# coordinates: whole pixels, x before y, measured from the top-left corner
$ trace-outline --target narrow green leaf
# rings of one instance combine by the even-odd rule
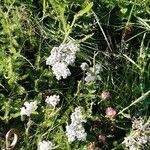
[[[86,13],[90,11],[93,5],[93,2],[90,3],[83,9],[79,11],[76,15],[76,17],[78,17],[82,16]]]

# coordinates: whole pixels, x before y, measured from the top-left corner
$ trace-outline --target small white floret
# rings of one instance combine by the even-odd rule
[[[53,65],[52,69],[54,74],[55,75],[57,80],[59,80],[63,78],[64,79],[66,79],[69,75],[70,77],[71,73],[69,69],[65,63],[61,62],[62,63],[57,62],[57,63]]]
[[[47,96],[47,97],[45,101],[48,105],[52,105],[53,107],[57,107],[56,106],[59,102],[60,100],[59,95],[54,95],[50,96]]]
[[[70,77],[71,73],[68,67],[68,65],[70,65],[74,63],[76,58],[76,53],[79,49],[78,43],[77,45],[73,40],[71,40],[67,43],[63,43],[58,47],[54,47],[51,51],[51,55],[47,58],[46,63],[46,65],[48,65],[52,67],[52,70],[54,74],[55,75],[57,80],[66,79],[69,75]]]
[[[54,145],[51,141],[47,141],[43,140],[45,141],[39,142],[39,150],[52,150],[54,146]]]
[[[85,62],[83,62],[80,66],[83,71],[87,70],[89,67],[87,63]]]
[[[84,128],[82,124],[83,122],[87,122],[86,121],[84,118],[84,117],[81,112],[81,108],[79,107],[78,107],[74,109],[76,110],[71,114],[71,124],[66,126],[66,136],[68,137],[68,141],[71,142],[75,141],[76,139],[81,141],[85,141],[86,139],[87,133],[86,133]]]
[[[94,81],[96,78],[94,75],[89,72],[86,73],[87,76],[85,77],[85,81],[88,82]]]
[[[21,110],[20,114],[23,115],[25,115],[30,116],[32,112],[36,110],[37,108],[37,103],[36,102],[32,102],[28,103],[30,102],[26,102],[24,103],[25,107],[22,107]]]

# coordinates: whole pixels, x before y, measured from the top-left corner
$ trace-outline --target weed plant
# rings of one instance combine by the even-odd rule
[[[53,149],[60,150],[122,150],[126,149],[133,150],[150,150],[150,95],[150,28],[150,4],[149,0],[118,0],[51,0],[0,0],[0,147],[2,150],[6,148],[5,134],[12,128],[16,128],[19,132],[19,139],[15,148],[17,150],[49,150]],[[31,106],[28,111],[24,106],[25,102],[29,104],[34,101],[36,106]],[[52,52],[57,53],[56,60],[52,59],[51,64],[47,63],[52,57]],[[47,146],[39,146],[42,141],[49,142]],[[70,141],[68,134],[71,134],[73,138],[79,131],[74,140]],[[71,59],[72,63],[66,63],[67,59]],[[74,51],[75,45],[80,50]],[[57,57],[59,52],[61,57]],[[60,80],[56,77],[60,75]]]

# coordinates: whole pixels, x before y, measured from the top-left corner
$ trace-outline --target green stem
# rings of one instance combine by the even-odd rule
[[[77,18],[76,15],[75,15],[70,27],[69,28],[65,35],[65,37],[63,41],[64,44],[67,39],[72,30],[73,27]]]
[[[144,99],[148,96],[149,96],[150,92],[150,89],[149,91],[145,93],[140,97],[133,102],[128,106],[126,107],[118,113],[118,115],[123,113],[125,110],[129,109],[129,108],[137,103],[138,103]]]
[[[129,26],[131,18],[133,11],[136,1],[137,0],[135,0],[133,5],[132,6],[130,13],[128,17],[128,19],[126,23],[125,28],[121,41],[121,50],[123,47],[124,40],[126,33],[126,28]]]
[[[27,122],[27,127],[25,131],[25,136],[26,148],[28,149],[30,145],[29,144],[29,131],[32,124],[32,121],[30,117],[29,116],[28,124]]]
[[[136,1],[137,0],[135,0],[133,5],[132,6],[129,16],[127,21],[126,26],[127,28],[129,25],[129,23],[131,19],[132,14]]]
[[[45,15],[46,9],[46,0],[43,0],[43,17]]]

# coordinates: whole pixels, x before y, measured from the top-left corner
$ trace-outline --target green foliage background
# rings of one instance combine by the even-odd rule
[[[14,127],[18,129],[20,133],[20,138],[17,149],[37,149],[37,143],[42,139],[52,139],[59,145],[58,149],[67,150],[83,149],[91,142],[97,141],[97,133],[104,133],[111,135],[107,129],[112,125],[117,128],[116,133],[113,133],[113,138],[109,138],[107,142],[103,145],[98,145],[103,149],[111,149],[109,148],[123,149],[120,144],[124,136],[130,130],[130,126],[132,116],[149,116],[149,97],[145,97],[142,101],[127,110],[116,118],[113,123],[105,118],[105,109],[108,105],[114,107],[118,112],[125,108],[142,95],[150,90],[150,50],[149,46],[150,22],[150,16],[149,1],[145,0],[141,1],[137,0],[94,0],[93,1],[84,0],[0,0],[0,132],[4,134],[11,128]],[[52,48],[59,45],[70,37],[80,42],[80,51],[77,55],[76,63],[70,67],[72,74],[68,79],[59,81],[56,80],[51,70],[45,63],[46,59],[50,54]],[[89,120],[85,127],[88,132],[87,142],[77,142],[69,144],[65,135],[65,127],[69,119],[71,113],[77,105],[83,106],[85,110],[85,114]],[[103,65],[103,71],[101,74],[102,82],[97,81],[87,84],[82,81],[83,74],[80,68],[80,64],[85,61],[92,65],[94,61]],[[20,118],[20,109],[23,105],[25,101],[32,101],[37,100],[39,106],[37,113],[33,114],[33,119],[34,123],[30,130],[29,140],[26,137],[26,128],[27,118]],[[55,112],[45,105],[45,100],[46,96],[52,94],[60,94],[62,102]],[[111,93],[111,100],[108,102],[103,102],[100,97],[101,92],[107,88]],[[93,131],[93,125],[95,120],[103,120],[104,125],[97,131]],[[4,148],[4,139],[0,140],[0,146]]]

